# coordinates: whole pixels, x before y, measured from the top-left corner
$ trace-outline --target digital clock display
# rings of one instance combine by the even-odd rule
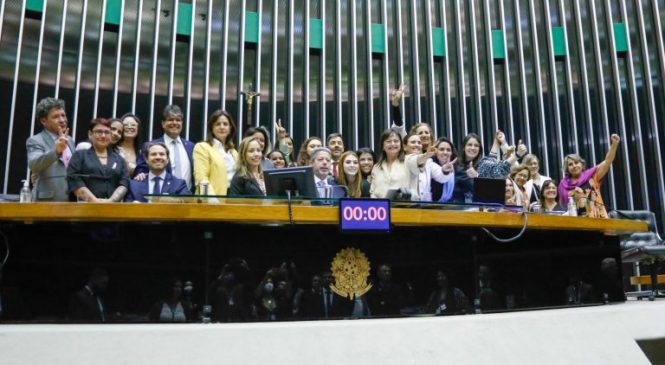
[[[342,231],[377,231],[390,232],[390,201],[381,199],[350,199],[340,199],[339,205],[340,219],[340,227]]]

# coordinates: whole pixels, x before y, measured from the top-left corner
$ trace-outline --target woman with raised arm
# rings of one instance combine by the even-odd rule
[[[226,195],[230,181],[233,177],[237,168],[238,153],[235,149],[234,143],[236,128],[234,121],[230,114],[222,110],[217,110],[210,115],[207,124],[207,137],[206,141],[197,143],[193,150],[194,176],[196,187],[196,194],[219,195]],[[207,185],[207,191],[203,191],[205,185]]]
[[[450,201],[452,198],[455,182],[454,173],[454,168],[457,157],[457,152],[452,142],[447,137],[441,137],[435,142],[434,146],[436,153],[432,158],[432,161],[436,164],[442,167],[444,173],[448,170],[448,172],[452,178],[446,182],[441,183],[434,179],[431,179],[431,185],[432,201],[444,203]],[[449,168],[445,167],[449,164]]]
[[[586,216],[607,218],[608,216],[600,191],[603,179],[609,170],[616,156],[617,149],[621,139],[617,134],[612,134],[610,138],[611,142],[610,148],[606,155],[605,159],[599,164],[590,168],[586,169],[586,161],[576,154],[570,154],[565,157],[563,167],[565,175],[559,186],[559,197],[561,205],[567,205],[568,197],[573,197],[578,208],[579,213]]]
[[[432,201],[432,191],[431,187],[432,181],[441,184],[447,184],[451,182],[454,184],[454,161],[440,165],[434,162],[432,158],[428,158],[423,164],[419,165],[420,170],[419,179],[419,187],[420,201]],[[422,141],[421,137],[416,131],[412,130],[403,138],[405,152],[408,154],[420,154],[424,152],[422,146]],[[434,155],[434,150],[433,148],[430,155]]]
[[[404,149],[399,129],[392,128],[383,132],[380,139],[380,143],[382,150],[381,155],[372,170],[372,178],[370,190],[370,194],[372,198],[386,198],[389,190],[398,189],[405,193],[410,194],[411,200],[420,200],[419,187],[419,180],[420,170],[419,166],[423,166],[426,162],[434,153],[430,152],[422,154],[412,153],[407,155]]]

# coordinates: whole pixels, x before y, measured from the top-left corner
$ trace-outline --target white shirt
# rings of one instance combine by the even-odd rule
[[[525,190],[526,194],[530,199],[531,197],[534,185],[536,185],[541,191],[542,187],[542,186],[545,181],[550,180],[550,177],[541,175],[540,174],[538,179],[531,179],[525,183]]]
[[[162,192],[164,190],[164,186],[166,174],[166,171],[163,171],[162,174],[158,175],[154,175],[150,170],[148,174],[149,188],[149,194],[153,194],[154,190],[154,186],[155,184],[154,179],[155,177],[159,177],[161,178],[160,182],[161,186],[160,187]]]
[[[231,154],[226,152],[224,145],[218,140],[215,138],[213,138],[213,144],[214,148],[218,151],[225,161],[226,164],[227,176],[229,183],[232,179],[234,175],[237,170],[237,165],[236,161]]]
[[[444,174],[441,166],[429,158],[421,169],[419,176],[419,183],[420,201],[432,201],[431,182],[432,179],[442,184],[454,179],[454,173],[452,172]]]
[[[372,179],[370,190],[370,194],[372,198],[385,198],[389,190],[394,189],[407,188],[411,193],[412,200],[420,200],[419,189],[419,177],[420,171],[417,165],[417,160],[418,154],[410,154],[405,157],[404,163],[397,159],[392,163],[390,171],[388,171],[387,161],[384,161],[381,166],[374,166],[371,173]]]
[[[172,169],[172,174],[177,177],[182,179],[186,182],[188,189],[191,189],[192,184],[191,177],[192,173],[191,164],[188,155],[179,136],[175,139],[174,139],[165,134],[164,137],[164,141],[169,150],[170,162]],[[178,154],[178,161],[180,162],[180,166],[175,166],[176,154]],[[177,148],[174,148],[173,141],[176,141]]]

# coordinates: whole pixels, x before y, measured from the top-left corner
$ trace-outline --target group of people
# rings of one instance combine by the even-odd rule
[[[398,194],[403,199],[437,202],[468,202],[473,192],[474,178],[506,179],[505,203],[536,212],[567,212],[571,199],[581,216],[606,217],[607,213],[600,192],[601,185],[616,155],[620,139],[618,135],[612,134],[610,148],[604,160],[596,166],[587,167],[585,161],[577,154],[566,155],[563,166],[564,176],[560,183],[539,173],[540,162],[537,156],[528,153],[526,145],[519,140],[516,146],[509,144],[504,133],[497,130],[490,152],[484,156],[481,138],[472,132],[463,138],[459,151],[447,136],[436,139],[427,123],[417,123],[407,132],[399,112],[401,90],[394,90],[391,97],[393,125],[380,136],[378,154],[366,146],[355,151],[345,149],[343,135],[333,132],[324,139],[312,135],[302,143],[296,158],[294,141],[279,121],[275,123],[277,139],[276,148],[272,150],[268,131],[262,127],[246,128],[240,143],[236,148],[236,125],[232,115],[222,110],[217,110],[208,117],[206,139],[195,144],[181,137],[183,126],[183,113],[177,105],[168,105],[163,109],[161,125],[164,135],[139,146],[140,119],[135,115],[127,114],[118,119],[95,118],[90,123],[87,141],[76,145],[68,132],[64,102],[51,98],[42,99],[37,106],[37,117],[43,127],[43,131],[27,140],[28,161],[33,183],[33,200],[78,201],[94,202],[147,201],[145,195],[207,195],[262,196],[271,195],[266,189],[263,171],[298,166],[311,166],[319,196],[328,188],[342,188],[334,197],[385,198]]]

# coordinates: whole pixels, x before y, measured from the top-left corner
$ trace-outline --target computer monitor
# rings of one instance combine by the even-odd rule
[[[278,169],[266,170],[263,173],[266,186],[266,192],[268,196],[287,196],[286,190],[290,191],[291,196],[310,197],[317,198],[317,191],[315,186],[313,170],[311,166],[303,166],[301,167],[295,167]]]
[[[505,193],[506,179],[481,178],[479,177],[474,179],[473,198],[473,203],[498,204],[505,205]]]

